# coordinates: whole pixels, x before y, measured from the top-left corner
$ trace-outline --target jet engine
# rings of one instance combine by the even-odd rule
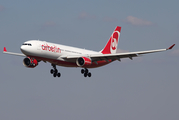
[[[33,68],[37,66],[38,65],[38,61],[37,60],[33,58],[27,57],[28,58],[24,58],[23,63],[23,65],[29,68]]]
[[[92,63],[91,59],[86,57],[81,57],[76,60],[76,64],[81,67],[83,67],[91,65]]]

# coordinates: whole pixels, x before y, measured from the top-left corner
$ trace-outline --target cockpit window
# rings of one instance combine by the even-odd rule
[[[25,45],[32,46],[30,43],[24,43],[21,45]]]

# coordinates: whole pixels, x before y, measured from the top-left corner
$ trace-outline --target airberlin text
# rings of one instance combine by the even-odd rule
[[[41,45],[42,50],[54,52],[59,53],[61,53],[60,47],[59,49],[57,46],[53,45],[54,46],[49,46],[48,44],[45,44]]]

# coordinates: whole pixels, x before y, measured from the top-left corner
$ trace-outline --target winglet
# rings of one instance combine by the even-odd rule
[[[7,52],[7,50],[5,46],[3,52]]]
[[[174,44],[168,48],[167,49],[167,50],[171,49],[176,45]]]

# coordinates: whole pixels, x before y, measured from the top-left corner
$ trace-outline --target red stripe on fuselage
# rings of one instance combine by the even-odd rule
[[[27,56],[30,57],[34,58],[38,60],[47,61],[51,63],[59,66],[70,67],[80,67],[75,63],[77,62],[69,62],[65,61],[57,60],[46,58],[39,57],[35,56]],[[94,62],[90,65],[89,66],[85,66],[85,68],[95,68],[103,66],[108,64],[114,61],[115,60],[111,61],[113,60],[107,60],[110,62],[108,62],[104,60],[100,61],[97,61],[97,63],[94,63]]]

